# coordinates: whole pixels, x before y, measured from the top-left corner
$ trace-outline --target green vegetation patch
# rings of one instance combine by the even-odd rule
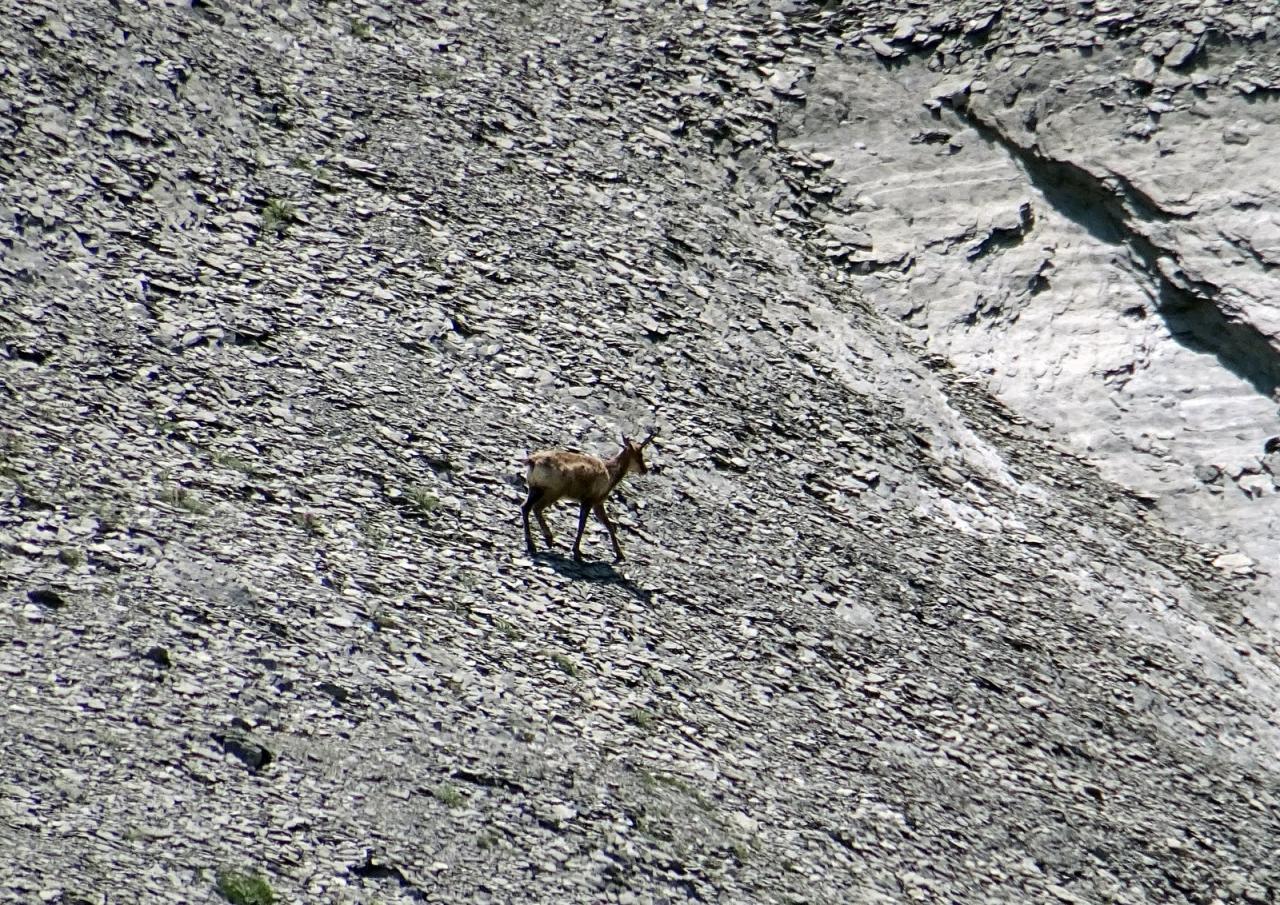
[[[448,783],[444,783],[434,788],[433,793],[434,797],[447,806],[453,808],[461,807],[465,802],[465,796],[454,786]]]
[[[410,506],[415,512],[424,515],[434,512],[440,505],[439,498],[427,488],[415,485],[407,488],[404,495]]]
[[[257,872],[251,873],[243,871],[225,869],[218,872],[216,880],[216,889],[221,896],[233,905],[272,905],[276,900],[276,895],[265,876]]]
[[[296,208],[289,202],[275,197],[267,200],[261,212],[262,232],[274,234],[278,236],[283,234],[290,223],[296,219],[297,213]]]

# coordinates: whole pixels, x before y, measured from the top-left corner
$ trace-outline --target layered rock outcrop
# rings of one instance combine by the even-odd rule
[[[1277,589],[1271,575],[1280,536],[1280,495],[1267,442],[1280,432],[1275,393],[1280,372],[1273,253],[1275,178],[1268,160],[1277,144],[1277,120],[1266,99],[1276,84],[1275,18],[1264,8],[1131,9],[1085,4],[1017,10],[977,9],[946,16],[876,20],[818,17],[847,44],[811,62],[802,105],[788,119],[787,142],[830,158],[840,197],[818,210],[825,250],[854,271],[853,284],[1016,409],[1055,426],[1074,448],[1097,462],[1107,476],[1157,500],[1167,521],[1192,538],[1233,548],[1223,567],[1265,572],[1269,589],[1250,611],[1255,622],[1275,630]]]

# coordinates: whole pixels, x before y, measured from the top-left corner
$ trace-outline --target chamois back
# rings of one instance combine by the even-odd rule
[[[537,487],[542,490],[544,498],[569,499],[594,502],[606,495],[609,486],[610,478],[605,462],[597,457],[566,450],[545,450],[534,453],[527,458],[527,482],[530,488]]]

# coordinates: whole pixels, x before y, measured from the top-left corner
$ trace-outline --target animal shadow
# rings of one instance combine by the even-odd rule
[[[559,574],[571,579],[580,580],[603,585],[617,585],[644,603],[650,603],[652,596],[652,591],[641,587],[621,573],[611,563],[586,561],[578,563],[570,557],[555,551],[544,551],[532,555],[535,560],[549,565]]]

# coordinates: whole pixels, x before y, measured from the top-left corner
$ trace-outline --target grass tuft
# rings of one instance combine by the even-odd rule
[[[569,676],[577,678],[579,670],[576,664],[566,656],[558,652],[552,654],[551,658],[555,665]]]
[[[232,905],[272,905],[276,900],[276,896],[267,879],[262,874],[225,869],[218,872],[216,880],[216,888],[219,894]]]
[[[315,536],[320,533],[322,524],[320,517],[316,513],[309,511],[294,511],[291,515],[292,520],[310,536]]]
[[[433,796],[442,803],[451,808],[457,808],[465,804],[465,797],[456,787],[449,783],[442,783],[433,790]]]
[[[430,514],[440,507],[440,499],[427,488],[419,485],[413,485],[405,489],[405,497],[409,504],[415,512],[424,515]]]
[[[22,471],[16,463],[16,459],[25,452],[25,443],[17,434],[8,431],[0,432],[0,474],[8,478],[20,486]]]
[[[261,215],[262,221],[262,232],[267,233],[273,233],[278,236],[283,234],[290,223],[296,219],[297,213],[296,209],[290,202],[276,198],[270,198],[263,207]]]
[[[519,640],[523,638],[523,633],[509,620],[502,617],[496,617],[494,620],[494,625],[503,636],[510,640]]]
[[[645,729],[649,728],[653,723],[655,718],[654,714],[650,711],[640,707],[633,707],[626,715],[626,719],[633,724],[640,728]]]
[[[184,509],[194,514],[205,515],[211,511],[211,507],[190,491],[175,484],[171,484],[163,488],[159,497],[160,501],[168,505]]]
[[[391,630],[399,627],[397,620],[387,609],[380,605],[374,605],[368,614],[370,622],[376,630]]]
[[[253,475],[255,471],[252,465],[246,460],[234,454],[219,452],[215,452],[212,456],[212,460],[215,465],[237,471],[247,475]]]

